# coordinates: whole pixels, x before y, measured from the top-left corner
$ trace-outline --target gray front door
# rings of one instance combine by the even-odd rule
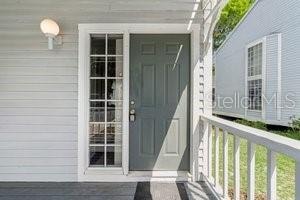
[[[130,110],[134,109],[136,113],[135,120],[130,122],[130,144],[129,148],[130,156],[129,162],[130,170],[189,170],[189,80],[190,58],[190,35],[184,34],[157,34],[153,35],[141,34],[130,35]]]

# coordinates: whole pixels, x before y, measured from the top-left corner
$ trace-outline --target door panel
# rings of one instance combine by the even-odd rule
[[[178,34],[158,34],[154,35],[140,34],[135,34],[130,36],[130,100],[135,103],[130,105],[130,109],[134,109],[136,114],[136,118],[134,122],[130,122],[130,147],[129,145],[130,158],[129,162],[130,170],[189,170],[189,80],[190,58],[190,35]]]

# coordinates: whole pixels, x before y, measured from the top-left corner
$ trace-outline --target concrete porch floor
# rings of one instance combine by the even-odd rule
[[[159,200],[163,199],[178,200],[195,199],[204,200],[215,199],[209,191],[205,183],[201,182],[197,183],[181,182],[172,183],[158,182],[118,183],[88,183],[48,182],[0,182],[0,200],[137,200],[141,199],[148,200]]]

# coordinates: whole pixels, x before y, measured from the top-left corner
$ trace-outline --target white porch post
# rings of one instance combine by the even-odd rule
[[[212,75],[213,53],[213,31],[219,15],[219,12],[223,6],[228,0],[198,0],[194,1],[199,3],[198,15],[200,20],[200,28],[199,43],[193,44],[194,45],[200,45],[200,50],[195,67],[194,80],[192,87],[194,98],[192,103],[195,110],[192,111],[193,115],[196,116],[195,114],[203,114],[208,115],[212,115]],[[191,170],[197,170],[196,174],[200,174],[196,180],[205,180],[204,176],[209,177],[208,161],[208,140],[208,126],[207,122],[201,122],[200,118],[197,119],[193,119],[194,122],[193,131],[197,131],[200,137],[198,141],[193,141],[192,145],[197,145],[192,147],[195,160],[191,162]],[[198,165],[195,168],[195,163]],[[191,133],[195,135],[195,132]],[[197,99],[194,97],[199,97]]]
[[[212,115],[212,76],[213,54],[213,40],[212,35],[216,22],[218,18],[219,11],[226,0],[215,0],[211,1],[207,0],[202,0],[200,6],[199,12],[200,24],[200,50],[199,63],[200,77],[198,77],[200,81],[200,98],[198,101],[198,106],[201,110],[201,113],[208,115]],[[200,130],[200,139],[198,163],[199,163],[199,173],[207,177],[208,175],[207,162],[208,164],[208,136],[207,132],[208,130],[208,126],[207,122],[203,122],[202,126],[202,130]],[[200,176],[200,180],[204,180],[204,178]]]
[[[198,64],[199,70],[199,78],[198,76],[200,87],[200,98],[198,101],[199,109],[201,109],[201,113],[212,114],[211,104],[211,100],[209,97],[211,93],[212,89],[212,49],[211,43],[207,52],[204,50],[205,42],[205,38],[211,36],[207,36],[207,31],[209,24],[206,23],[204,19],[206,13],[203,9],[203,1],[200,5],[200,11],[199,13],[201,21],[200,22],[200,52]],[[199,174],[204,176],[208,176],[207,162],[208,154],[208,126],[207,122],[203,122],[200,137],[200,143],[198,152],[199,152],[198,162],[199,166]],[[200,180],[204,180],[204,178],[200,176]],[[208,39],[211,41],[213,38]]]

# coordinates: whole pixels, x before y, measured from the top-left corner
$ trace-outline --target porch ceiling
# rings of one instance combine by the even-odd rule
[[[1,5],[0,9],[1,21],[15,19],[16,14],[21,22],[32,22],[32,20],[40,20],[41,17],[55,17],[59,19],[84,23],[107,23],[105,22],[114,23],[114,22],[123,23],[189,23],[194,7],[196,0],[62,0],[41,1],[39,0],[1,0]],[[197,13],[193,22],[198,22]],[[15,17],[10,17],[12,12]]]

